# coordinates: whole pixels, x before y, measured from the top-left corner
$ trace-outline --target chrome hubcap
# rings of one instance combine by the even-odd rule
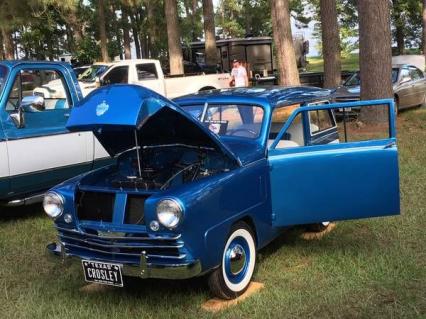
[[[231,249],[230,256],[230,269],[232,274],[235,275],[239,274],[244,268],[244,267],[246,260],[246,253],[242,246],[238,244]]]

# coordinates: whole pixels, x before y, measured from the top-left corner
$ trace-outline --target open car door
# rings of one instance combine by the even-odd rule
[[[371,217],[400,214],[398,154],[397,150],[393,100],[378,100],[348,103],[308,106],[301,107],[295,110],[283,127],[268,151],[268,157],[270,168],[270,179],[272,210],[272,225],[282,226]],[[308,142],[297,147],[279,148],[279,142],[287,136],[293,121],[297,118],[303,118],[305,142],[317,134],[321,134],[321,127],[311,131],[309,122],[313,112],[333,110],[334,121],[332,129],[338,132],[339,140],[336,142],[312,145]],[[368,114],[378,114],[374,112],[386,112],[388,121],[371,126],[359,123],[361,114],[366,106]]]

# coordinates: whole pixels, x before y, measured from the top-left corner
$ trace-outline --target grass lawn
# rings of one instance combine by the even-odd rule
[[[199,306],[210,297],[206,284],[202,279],[183,281],[135,280],[125,288],[112,288],[89,292],[80,290],[84,285],[82,269],[79,265],[69,268],[62,267],[45,258],[45,245],[56,238],[52,223],[37,206],[28,208],[13,218],[7,217],[0,218],[0,318],[217,318],[426,318],[426,197],[424,193],[426,179],[426,108],[403,112],[399,117],[399,137],[402,216],[343,222],[338,223],[334,231],[319,241],[305,241],[295,232],[288,233],[278,239],[260,253],[255,280],[265,284],[265,288],[242,303],[215,315],[203,311]],[[354,193],[354,200],[359,200]]]
[[[359,58],[358,54],[351,54],[350,56],[346,58],[342,58],[342,70],[345,71],[352,71],[359,70]],[[309,63],[307,67],[307,71],[316,72],[323,72],[323,58],[321,57],[308,57],[308,61]]]

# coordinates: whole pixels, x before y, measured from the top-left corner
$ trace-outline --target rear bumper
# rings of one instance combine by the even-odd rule
[[[152,263],[148,260],[149,258],[145,254],[141,254],[140,265],[122,264],[122,271],[123,275],[144,278],[178,279],[187,279],[201,274],[202,269],[200,261],[198,260],[186,263],[172,264],[158,264]],[[67,254],[64,249],[63,245],[54,242],[46,246],[48,256],[55,260],[57,263],[58,259],[63,264],[79,263],[81,262],[81,258],[77,256]],[[106,262],[111,262],[107,260],[102,260]],[[89,257],[84,259],[90,259]],[[96,261],[102,261],[101,259]]]

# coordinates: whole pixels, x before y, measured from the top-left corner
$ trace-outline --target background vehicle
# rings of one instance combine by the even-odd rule
[[[44,201],[45,212],[54,220],[60,241],[47,246],[52,254],[68,259],[80,261],[87,281],[119,286],[123,286],[122,274],[146,278],[184,279],[209,273],[209,286],[214,294],[225,299],[235,298],[246,290],[252,278],[256,262],[256,253],[282,232],[285,226],[321,223],[328,220],[342,220],[399,214],[399,175],[392,100],[354,102],[359,107],[385,107],[391,118],[384,130],[386,135],[376,139],[370,135],[363,140],[349,141],[346,134],[339,131],[333,113],[334,108],[349,106],[344,104],[327,105],[330,91],[311,87],[262,88],[242,88],[202,92],[176,99],[178,105],[148,89],[133,85],[118,85],[99,89],[74,110],[67,125],[71,131],[92,130],[107,151],[117,158],[117,163],[72,179],[50,190]],[[122,111],[122,96],[127,98],[126,112]],[[200,119],[193,116],[202,113]]]
[[[141,85],[167,97],[172,98],[188,94],[205,90],[225,88],[229,87],[230,75],[226,73],[222,73],[190,75],[165,76],[158,60],[142,59],[138,60],[125,60],[114,63],[100,78],[100,85],[104,85],[121,83]],[[93,88],[88,88],[84,91],[87,93]]]
[[[41,200],[43,192],[54,185],[76,175],[92,169],[111,159],[91,132],[69,132],[65,127],[72,108],[83,98],[74,73],[69,64],[58,62],[50,62],[2,61],[0,66],[0,152],[2,159],[0,163],[0,204],[19,205]],[[56,80],[55,88],[50,88],[51,95],[41,95],[37,89]]]
[[[392,72],[392,78],[395,102],[397,111],[405,108],[423,105],[426,101],[426,81],[424,73],[419,69],[413,65],[404,64],[400,65],[393,65]],[[355,72],[349,79],[348,78],[342,86],[338,87],[333,96],[333,101],[338,102],[358,101],[360,98],[360,79],[359,72]]]

